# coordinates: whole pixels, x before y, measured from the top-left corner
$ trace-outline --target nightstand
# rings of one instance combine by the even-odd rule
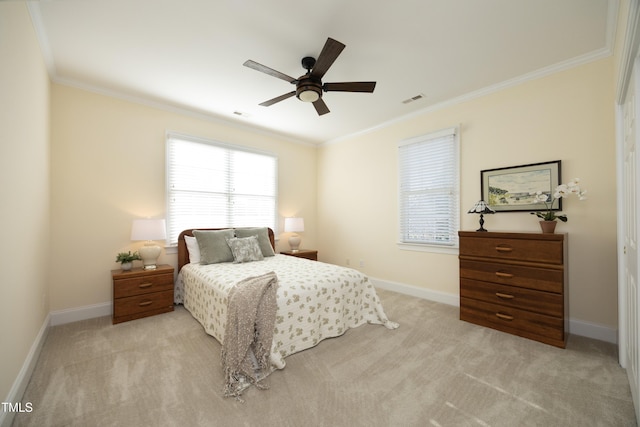
[[[316,250],[311,250],[301,249],[295,252],[291,251],[284,251],[280,252],[281,254],[295,257],[308,259],[310,260],[317,261],[317,255],[318,251]]]
[[[173,276],[174,268],[169,265],[158,265],[156,270],[145,270],[141,268],[135,268],[129,271],[124,271],[120,269],[111,271],[113,284],[113,314],[112,323],[114,324],[167,312],[174,311],[174,283]]]

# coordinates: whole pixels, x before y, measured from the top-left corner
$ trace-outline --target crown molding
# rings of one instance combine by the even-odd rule
[[[596,51],[567,60],[493,85],[438,103],[432,105],[403,116],[381,123],[376,126],[330,140],[320,144],[319,146],[330,145],[386,128],[390,126],[404,122],[429,113],[437,111],[491,94],[554,74],[563,71],[567,70],[595,61],[608,57],[612,55],[612,51],[611,47],[606,47]]]
[[[424,108],[394,119],[386,121],[372,127],[348,134],[326,141],[319,141],[292,136],[253,124],[244,124],[221,116],[166,102],[158,101],[142,96],[137,96],[118,91],[107,89],[73,80],[58,77],[54,58],[45,30],[38,1],[28,0],[27,4],[48,73],[52,82],[127,101],[231,127],[240,130],[260,134],[267,137],[274,138],[301,145],[316,147],[334,144],[377,131],[399,123],[407,121],[419,116],[443,109],[487,95],[559,72],[613,55],[619,6],[619,0],[608,0],[608,11],[605,47],[595,51],[510,79]],[[630,21],[638,19],[638,0],[630,0]],[[625,58],[621,73],[627,69],[626,64],[633,59]],[[637,34],[633,39],[637,43]]]
[[[622,48],[620,65],[618,70],[616,94],[616,103],[623,104],[627,93],[632,74],[635,61],[639,54],[640,38],[640,0],[630,0],[629,5],[628,18],[624,38],[624,44]]]

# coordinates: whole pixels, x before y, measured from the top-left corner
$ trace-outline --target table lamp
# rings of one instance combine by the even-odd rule
[[[161,253],[161,247],[154,242],[156,240],[166,240],[166,224],[164,219],[137,219],[133,221],[131,235],[131,240],[138,241],[145,241],[145,244],[138,251],[143,263],[144,270],[153,270],[157,268],[157,260]]]
[[[301,241],[301,237],[296,233],[304,231],[304,222],[303,218],[293,217],[285,218],[284,228],[285,232],[290,232],[294,233],[289,237],[289,244],[292,252],[298,252],[300,245]]]
[[[480,214],[480,218],[479,222],[481,227],[475,231],[482,232],[488,231],[483,227],[484,223],[483,214],[493,214],[496,212],[487,205],[485,201],[479,200],[467,213],[473,213]]]

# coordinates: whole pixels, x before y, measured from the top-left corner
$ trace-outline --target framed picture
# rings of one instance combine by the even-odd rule
[[[535,202],[535,194],[539,191],[549,196],[547,200],[552,201],[555,188],[561,183],[561,160],[548,162],[485,170],[481,171],[481,197],[495,212],[532,211],[545,210],[544,204]],[[559,199],[552,208],[557,211],[562,209],[562,199]]]

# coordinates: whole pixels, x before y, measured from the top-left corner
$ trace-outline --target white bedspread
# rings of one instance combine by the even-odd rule
[[[282,369],[285,365],[284,357],[312,347],[324,339],[341,335],[348,329],[367,323],[383,325],[390,329],[398,328],[398,324],[388,320],[375,290],[369,279],[359,271],[334,265],[279,254],[260,261],[240,264],[226,263],[205,265],[189,264],[182,268],[176,291],[176,302],[181,302],[203,326],[206,332],[222,343],[227,315],[228,293],[235,284],[245,278],[264,274],[272,271],[276,273],[279,283],[277,295],[278,309],[271,353],[272,368]]]

